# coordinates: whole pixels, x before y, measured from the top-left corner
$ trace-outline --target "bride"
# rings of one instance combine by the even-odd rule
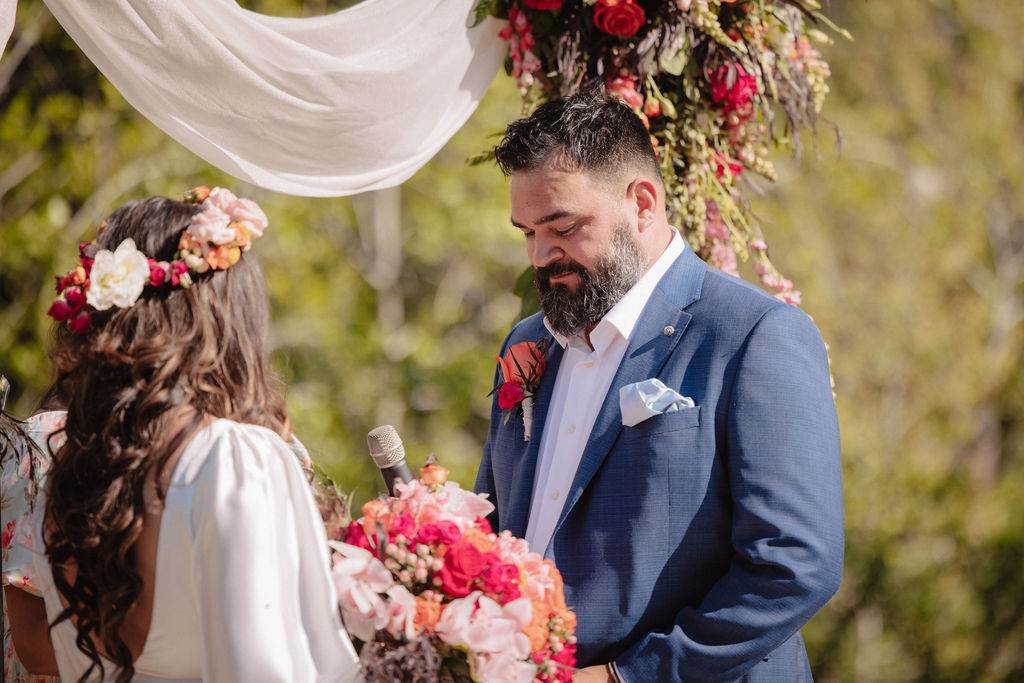
[[[35,555],[36,571],[62,680],[349,681],[360,677],[357,657],[340,621],[330,577],[324,529],[307,484],[289,445],[291,426],[282,399],[270,386],[263,350],[269,308],[261,273],[248,248],[266,227],[266,217],[254,202],[203,186],[179,201],[157,196],[123,204],[102,224],[97,243],[81,245],[79,266],[57,281],[60,293],[49,314],[65,323],[52,353],[58,393],[68,398],[66,425],[36,517],[36,535],[45,542],[46,557]]]

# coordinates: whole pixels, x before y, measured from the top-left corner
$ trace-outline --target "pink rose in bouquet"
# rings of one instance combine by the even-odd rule
[[[530,551],[526,542],[506,532],[495,535],[485,517],[495,509],[485,496],[461,489],[457,483],[446,481],[447,471],[433,463],[424,467],[420,479],[396,485],[397,495],[368,502],[363,508],[363,518],[350,522],[344,542],[330,541],[334,552],[333,576],[345,625],[359,642],[366,681],[409,679],[468,681],[570,681],[575,660],[575,614],[566,606],[560,574],[551,562]]]

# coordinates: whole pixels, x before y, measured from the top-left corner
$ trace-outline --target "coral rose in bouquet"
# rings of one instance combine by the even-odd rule
[[[485,518],[494,508],[485,496],[464,490],[456,483],[447,481],[447,470],[432,462],[423,467],[418,480],[396,484],[397,495],[368,502],[362,509],[363,516],[347,525],[343,542],[331,541],[334,557],[333,575],[346,628],[360,642],[360,653],[367,681],[571,681],[575,659],[575,615],[565,604],[561,576],[552,562],[529,550],[526,542],[506,532],[494,534]]]

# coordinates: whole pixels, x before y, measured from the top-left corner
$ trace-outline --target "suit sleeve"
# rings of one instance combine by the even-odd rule
[[[649,633],[614,661],[624,681],[673,680],[727,681],[736,680],[800,629],[837,591],[841,577],[843,554],[843,515],[838,427],[824,343],[810,319],[796,307],[780,305],[769,310],[750,332],[738,356],[729,393],[724,434],[719,430],[718,452],[725,460],[732,500],[731,542],[734,554],[728,571],[717,581],[699,606],[681,609],[669,630]]]

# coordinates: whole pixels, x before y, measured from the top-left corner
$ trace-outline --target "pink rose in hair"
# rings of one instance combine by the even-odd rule
[[[212,206],[222,213],[229,214],[238,199],[231,191],[224,188],[216,187],[209,194],[207,198],[201,205],[205,212]]]
[[[150,284],[155,287],[163,284],[167,278],[169,268],[169,264],[167,262],[159,261],[159,262],[154,259],[149,259],[150,275]]]
[[[183,261],[176,261],[170,264],[171,281],[173,286],[178,286],[182,279],[187,276],[188,265]]]
[[[230,210],[230,219],[232,223],[239,223],[243,225],[247,231],[250,239],[261,237],[268,224],[267,217],[259,206],[252,200],[242,198],[237,200]],[[246,243],[246,250],[250,245]]]
[[[208,206],[204,201],[204,210],[192,218],[188,231],[195,240],[201,243],[207,243],[215,245],[227,245],[235,240],[235,229],[230,227],[230,218],[228,214],[219,210],[213,205]]]

